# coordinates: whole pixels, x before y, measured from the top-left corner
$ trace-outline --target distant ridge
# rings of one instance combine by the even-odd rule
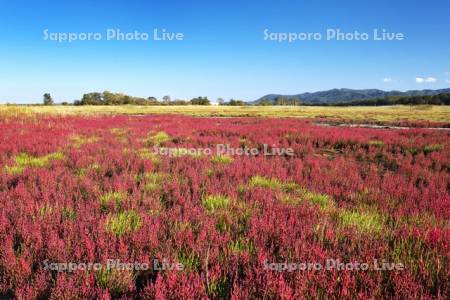
[[[431,96],[444,93],[450,93],[450,88],[434,90],[429,89],[421,90],[412,90],[404,92],[398,91],[385,91],[377,89],[352,89],[343,88],[339,89],[334,89],[309,93],[305,93],[293,95],[269,94],[249,103],[252,104],[258,104],[265,100],[271,103],[273,103],[277,97],[281,97],[298,100],[306,104],[327,104],[347,102],[358,100],[381,98],[396,96]]]

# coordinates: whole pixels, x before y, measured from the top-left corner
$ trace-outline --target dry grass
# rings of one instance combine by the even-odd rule
[[[413,106],[404,106],[360,107],[334,107],[274,106],[252,106],[242,107],[220,106],[137,106],[130,105],[114,106],[62,106],[58,105],[54,106],[26,106],[0,105],[0,116],[4,115],[31,114],[35,113],[44,114],[96,115],[101,114],[128,114],[132,115],[149,114],[182,114],[196,116],[240,117],[244,116],[255,117],[278,117],[321,118],[384,121],[425,121],[450,122],[450,106],[433,106],[429,105]]]

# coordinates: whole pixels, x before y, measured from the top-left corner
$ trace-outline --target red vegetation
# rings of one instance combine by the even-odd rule
[[[322,298],[397,298],[402,299],[449,298],[450,145],[448,132],[422,129],[398,130],[321,127],[299,119],[199,118],[178,116],[114,117],[28,117],[0,120],[0,298],[36,299],[115,298],[197,299],[204,298],[281,298],[285,299]],[[218,144],[227,144],[235,148],[247,146],[260,149],[265,144],[294,150],[295,156],[238,156],[215,160],[208,156],[183,155],[172,157],[151,154],[154,145],[175,148],[214,148]],[[106,263],[108,259],[152,264],[155,259],[183,263],[184,270],[115,271],[78,270],[71,273],[45,269],[44,262]],[[405,270],[313,270],[280,271],[264,269],[264,263],[325,263],[327,258],[372,264],[374,260],[405,264]]]

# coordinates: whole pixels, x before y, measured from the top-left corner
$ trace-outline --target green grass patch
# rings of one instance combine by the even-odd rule
[[[146,148],[142,148],[137,151],[137,152],[140,159],[145,160],[149,160],[153,163],[155,164],[159,164],[161,161],[161,159],[154,153],[148,149]]]
[[[383,141],[375,140],[371,140],[373,141],[369,141],[369,145],[371,145],[377,148],[383,148],[385,144],[384,143]]]
[[[107,211],[111,203],[113,203],[120,209],[122,206],[122,202],[126,199],[127,195],[125,192],[112,191],[104,194],[99,197],[100,205],[102,211]]]
[[[204,198],[202,202],[203,207],[210,213],[212,213],[216,211],[217,210],[228,208],[229,204],[230,205],[231,201],[228,197],[220,195],[209,195]]]
[[[391,247],[390,253],[392,262],[402,263],[406,269],[413,273],[415,277],[423,282],[427,282],[427,286],[432,290],[437,290],[442,287],[442,282],[448,282],[448,259],[445,250],[442,252],[438,251],[422,237],[414,236],[408,236],[400,239],[393,237],[387,242]]]
[[[111,128],[110,131],[113,134],[120,136],[126,135],[128,131],[127,129],[123,128]]]
[[[283,183],[279,179],[273,178],[269,178],[257,175],[250,179],[249,184],[252,187],[258,187],[265,188],[273,190],[281,190],[283,193],[281,201],[288,204],[295,205],[300,204],[304,200],[308,201],[311,203],[319,205],[323,209],[331,207],[335,204],[328,195],[314,192],[302,187],[295,182],[291,182]]]
[[[231,164],[234,160],[231,156],[225,155],[216,155],[218,156],[214,156],[211,160],[211,163],[216,164]]]
[[[43,205],[39,208],[39,212],[38,210],[40,216],[44,216],[51,215],[53,212],[53,207],[49,204],[47,203]]]
[[[443,149],[443,145],[437,144],[432,144],[424,146],[423,151],[425,154],[429,154],[429,153],[441,151]]]
[[[125,235],[127,233],[133,232],[139,230],[142,224],[142,219],[140,215],[136,212],[132,210],[128,210],[130,211],[121,212],[113,216],[109,216],[106,222],[106,229],[112,233],[117,237]]]
[[[292,205],[298,205],[306,201],[319,206],[322,209],[326,209],[330,208],[334,206],[334,202],[329,196],[325,194],[317,193],[313,192],[301,187],[299,187],[291,193],[283,194],[280,200],[284,203]]]
[[[172,138],[170,135],[163,131],[160,131],[156,133],[151,132],[144,140],[144,144],[147,146],[153,145],[157,146],[161,146],[166,143],[172,140]]]
[[[77,170],[76,168],[74,172],[75,174],[78,178],[84,178],[86,176],[87,170],[86,168],[78,168]]]
[[[10,175],[16,176],[22,174],[25,169],[25,167],[21,166],[5,166],[5,172]]]
[[[26,153],[21,153],[14,158],[14,160],[17,166],[28,167],[47,167],[49,166],[51,161],[54,160],[60,160],[64,158],[64,154],[61,152],[56,152],[43,156],[39,157],[35,157],[31,156]]]
[[[226,277],[221,277],[211,281],[206,288],[208,296],[212,299],[227,299],[231,298],[231,294],[232,284],[228,278]]]
[[[76,219],[76,215],[75,211],[68,207],[63,207],[63,209],[61,211],[62,217],[67,220],[74,220]]]
[[[347,211],[344,210],[339,213],[340,224],[345,227],[352,227],[357,229],[362,232],[369,233],[377,233],[382,231],[384,227],[384,218],[376,212],[369,212]]]
[[[249,184],[252,187],[257,187],[266,188],[274,190],[277,189],[282,188],[283,185],[278,179],[274,178],[268,178],[261,176],[257,175],[255,176],[254,176],[250,179]]]
[[[164,173],[153,172],[151,173],[145,173],[142,178],[144,183],[144,190],[147,192],[155,192],[161,190],[162,187],[165,180],[168,180],[168,175]]]
[[[265,177],[258,175],[256,175],[251,178],[249,182],[249,186],[252,187],[258,187],[265,188],[273,190],[281,190],[285,192],[294,192],[301,188],[299,185],[293,182],[288,182],[284,183],[279,180],[280,179],[275,178],[271,178]]]
[[[214,169],[207,169],[206,172],[206,176],[210,178],[211,178],[215,173]]]
[[[86,144],[89,144],[97,142],[99,139],[98,137],[94,136],[88,136],[74,135],[70,137],[71,144],[76,148],[80,148],[82,146]]]
[[[311,203],[319,205],[321,208],[325,208],[331,206],[333,203],[329,196],[325,194],[316,193],[311,191],[305,190],[303,194],[304,198]]]
[[[287,182],[282,184],[282,188],[284,192],[288,192],[289,193],[299,191],[297,190],[301,189],[301,186],[294,182]]]
[[[113,297],[118,297],[122,294],[128,291],[129,286],[133,284],[135,279],[132,271],[128,270],[124,270],[115,268],[109,268],[109,269],[105,267],[100,269],[101,270],[96,271],[96,280],[100,287],[106,289],[110,292]]]
[[[190,272],[199,270],[201,265],[200,259],[196,253],[192,252],[188,253],[186,251],[182,251],[178,253],[178,257],[177,258],[178,262],[182,264],[183,268],[183,271]]]
[[[303,201],[304,200],[300,197],[296,195],[284,194],[283,194],[281,198],[281,202],[290,205],[298,205],[302,203]]]
[[[55,152],[44,156],[36,157],[30,155],[26,153],[21,153],[15,156],[13,160],[14,160],[14,166],[5,166],[5,172],[11,175],[20,175],[27,167],[34,168],[43,168],[50,167],[51,161],[64,159],[65,155],[61,152]]]
[[[256,253],[255,252],[255,249],[252,243],[244,240],[242,239],[237,239],[239,240],[232,241],[228,244],[228,248],[230,252],[237,254],[243,253],[246,252],[252,254]]]

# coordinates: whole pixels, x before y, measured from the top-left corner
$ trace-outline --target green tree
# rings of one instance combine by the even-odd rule
[[[230,99],[230,100],[227,104],[227,105],[232,106],[244,106],[247,104],[244,101],[240,100]]]
[[[54,103],[54,102],[50,94],[49,93],[45,93],[43,96],[43,104],[46,105],[53,105]]]
[[[82,98],[81,103],[83,105],[99,105],[103,104],[102,94],[97,92],[92,93],[84,94]]]
[[[156,97],[151,96],[147,98],[148,105],[149,104],[158,104],[158,101]]]
[[[203,97],[199,96],[201,97],[194,98],[190,100],[191,104],[194,105],[210,105],[210,102],[208,98],[207,97]]]

